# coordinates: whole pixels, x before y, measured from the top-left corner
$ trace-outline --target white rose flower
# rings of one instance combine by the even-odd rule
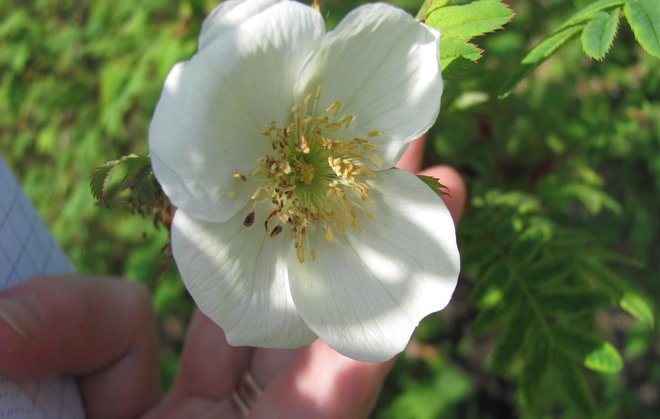
[[[393,168],[408,144],[429,129],[437,118],[443,86],[438,59],[438,34],[399,9],[385,4],[367,4],[348,14],[334,30],[326,34],[324,21],[318,10],[289,0],[228,0],[219,5],[203,23],[198,52],[188,61],[176,64],[168,76],[150,127],[149,142],[154,174],[177,209],[172,226],[173,254],[185,284],[201,310],[224,329],[229,344],[287,348],[303,346],[319,337],[338,352],[361,361],[385,361],[403,350],[421,318],[446,306],[455,287],[460,265],[452,219],[441,199],[415,175]]]

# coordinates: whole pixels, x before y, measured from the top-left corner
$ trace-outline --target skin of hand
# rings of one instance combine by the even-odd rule
[[[158,347],[156,325],[149,295],[140,285],[122,280],[94,278],[77,275],[34,277],[0,293],[0,375],[13,379],[38,379],[61,373],[71,374],[77,377],[88,418],[238,418],[242,416],[232,399],[232,393],[248,369],[258,383],[265,390],[248,415],[253,418],[366,418],[376,402],[382,383],[394,360],[383,363],[368,363],[351,360],[335,352],[319,340],[303,348],[287,350],[229,346],[220,327],[196,310],[189,327],[178,374],[170,392],[161,398],[158,371]],[[466,188],[459,174],[449,166],[435,166],[419,173],[437,178],[449,189],[449,194],[442,197],[457,223],[465,204]],[[424,137],[411,144],[397,166],[416,173],[420,168]]]

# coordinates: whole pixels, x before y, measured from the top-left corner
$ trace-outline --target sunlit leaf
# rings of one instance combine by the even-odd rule
[[[542,63],[567,42],[576,35],[584,28],[584,23],[580,25],[569,27],[551,36],[536,46],[525,56],[504,85],[497,97],[504,98],[508,96],[519,82],[530,72]]]
[[[643,48],[650,54],[660,59],[660,5],[657,0],[628,0],[625,4],[624,9],[624,13],[634,33],[636,38]]]
[[[443,36],[440,41],[440,61],[444,78],[450,78],[466,70],[474,62],[481,58],[483,51],[474,45],[461,39]],[[454,68],[449,68],[452,63],[454,63]],[[455,63],[456,59],[460,62]]]
[[[432,12],[437,9],[446,6],[449,2],[449,0],[424,0],[424,1],[415,18],[424,21],[428,16]]]
[[[448,36],[468,40],[474,37],[499,29],[511,20],[514,14],[512,10],[505,4],[498,0],[479,0],[463,5],[438,8],[429,13],[426,23],[430,26],[439,30],[443,36]]]
[[[596,13],[600,11],[610,9],[618,6],[622,6],[625,2],[624,0],[600,0],[592,3],[587,6],[576,13],[557,29],[558,32],[570,26],[584,22],[593,18]]]
[[[588,22],[581,36],[584,53],[594,59],[599,60],[603,59],[609,50],[612,44],[618,28],[619,12],[619,8],[610,13],[604,12],[597,12],[594,18]]]
[[[557,324],[552,327],[553,338],[555,346],[567,356],[579,362],[586,367],[595,371],[606,373],[614,373],[619,371],[623,366],[622,358],[616,348],[609,343],[586,331],[572,326],[566,326]]]
[[[621,308],[628,312],[637,319],[649,326],[653,327],[655,322],[653,311],[646,301],[638,294],[632,291],[626,291],[619,302]]]

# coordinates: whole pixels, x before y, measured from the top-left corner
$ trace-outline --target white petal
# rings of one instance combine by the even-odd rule
[[[233,345],[244,345],[287,348],[298,347],[309,343],[316,338],[298,315],[290,294],[287,268],[288,251],[291,246],[291,234],[286,228],[274,240],[267,237],[264,229],[267,207],[258,212],[253,226],[245,227],[243,223],[249,209],[224,223],[212,223],[196,220],[183,210],[177,210],[172,227],[172,242],[174,258],[187,288],[200,310],[212,319],[225,331],[228,342]]]
[[[233,29],[242,24],[249,19],[257,15],[283,0],[225,0],[216,7],[212,11],[203,22],[199,39],[199,48],[200,50],[216,39],[224,35],[226,31]]]
[[[401,10],[385,4],[370,4],[358,8],[347,15],[333,31],[327,34],[320,50],[310,59],[296,88],[299,97],[315,90],[319,85],[323,86],[322,109],[326,109],[333,101],[341,101],[340,115],[353,115],[355,119],[349,130],[337,132],[343,138],[365,137],[368,132],[378,130],[383,135],[369,140],[378,146],[377,154],[385,161],[383,168],[392,167],[400,157],[407,143],[417,138],[431,127],[438,115],[443,85],[439,64],[438,32],[416,21],[413,17]]]
[[[290,111],[293,101],[292,90],[298,74],[308,56],[320,41],[324,30],[324,24],[318,12],[309,7],[293,2],[278,3],[207,43],[190,61],[177,64],[168,76],[150,127],[149,142],[156,177],[173,203],[199,219],[218,222],[227,220],[243,207],[256,188],[254,184],[233,179],[232,174],[237,172],[248,176],[257,166],[257,159],[272,151],[268,139],[261,133],[273,119],[283,126],[290,117]]]
[[[349,232],[345,235],[335,233],[335,240],[330,243],[318,232],[309,232],[310,247],[316,250],[316,260],[302,263],[291,262],[289,269],[292,296],[299,312],[309,327],[332,348],[349,357],[365,361],[383,361],[389,359],[404,349],[414,329],[422,318],[445,307],[455,288],[459,271],[459,258],[452,219],[443,202],[425,185],[408,172],[393,169],[379,172],[371,193],[373,220],[362,219],[362,233]]]

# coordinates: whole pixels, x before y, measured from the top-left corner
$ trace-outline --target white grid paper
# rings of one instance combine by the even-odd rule
[[[55,241],[0,157],[0,289],[8,288],[32,276],[39,274],[59,274],[73,271],[72,267],[64,254]],[[53,418],[72,419],[85,418],[78,389],[72,377],[61,376],[38,381],[12,381],[0,376],[0,419],[48,419]]]

